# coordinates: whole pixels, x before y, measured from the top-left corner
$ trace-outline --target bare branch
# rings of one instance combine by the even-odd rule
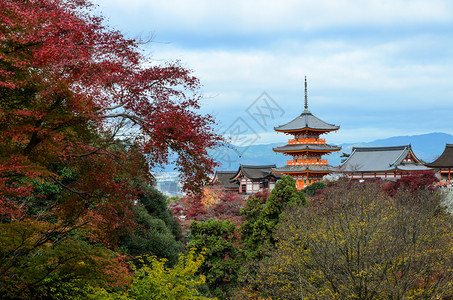
[[[114,110],[123,106],[123,104],[119,104],[117,105],[116,105],[112,107],[107,107],[100,109],[94,113],[98,114],[108,110],[110,111]]]

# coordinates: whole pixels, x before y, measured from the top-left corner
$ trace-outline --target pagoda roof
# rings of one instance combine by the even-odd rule
[[[212,184],[218,184],[225,188],[230,189],[238,189],[239,187],[237,183],[229,181],[237,172],[238,171],[216,171],[215,175],[212,181]]]
[[[341,150],[341,147],[327,144],[287,144],[287,145],[274,148],[273,149],[274,152],[292,152],[308,150],[317,151],[323,152],[322,151],[328,152],[333,151],[337,151]]]
[[[306,109],[302,114],[288,123],[274,128],[275,131],[286,132],[297,131],[305,129],[309,129],[323,131],[332,131],[337,130],[341,127],[331,124],[327,123],[314,116],[311,112]]]
[[[446,144],[444,151],[441,155],[441,156],[431,163],[424,164],[427,166],[433,168],[453,168],[453,144]]]
[[[329,172],[333,171],[333,167],[329,165],[286,165],[284,166],[272,169],[273,172],[279,172],[284,173],[289,172],[287,173],[296,172],[308,172],[306,171],[313,172]]]
[[[339,172],[375,172],[396,170],[407,171],[418,171],[427,170],[428,168],[422,165],[413,152],[410,145],[403,145],[405,146],[383,147],[354,147],[351,154],[345,162],[337,168]],[[405,158],[412,157],[416,162],[408,162]]]
[[[271,177],[279,178],[281,177],[276,174],[272,174],[272,169],[276,167],[275,163],[272,165],[240,165],[238,171],[230,178],[230,182],[231,181],[237,180],[239,177],[243,176],[249,179],[254,180],[259,180],[264,179],[270,176]]]

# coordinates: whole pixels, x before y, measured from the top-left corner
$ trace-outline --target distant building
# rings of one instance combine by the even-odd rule
[[[244,194],[253,194],[261,191],[273,189],[277,180],[281,178],[281,175],[275,174],[272,173],[272,169],[276,167],[275,163],[274,165],[260,165],[256,166],[250,165],[241,165],[235,175],[231,179],[232,182],[236,182],[239,186],[239,193]]]
[[[237,171],[217,171],[212,181],[212,184],[223,188],[224,190],[244,194],[253,194],[261,191],[273,189],[277,180],[281,178],[280,175],[272,173],[272,169],[276,167],[276,165],[240,165]]]
[[[425,164],[427,166],[431,168],[438,169],[439,169],[439,178],[441,183],[446,183],[450,184],[453,179],[452,173],[453,165],[453,144],[446,144],[444,151],[439,158],[437,158],[434,162]]]
[[[348,159],[341,165],[337,168],[337,172],[353,179],[367,179],[371,178],[394,179],[398,179],[415,171],[429,170],[430,169],[423,165],[413,152],[410,145],[403,145],[405,146],[383,147],[354,147]]]
[[[297,189],[302,189],[307,186],[319,181],[325,176],[333,171],[333,167],[329,165],[327,159],[322,159],[322,156],[332,152],[341,150],[341,147],[327,144],[325,139],[318,138],[320,135],[334,131],[338,131],[339,127],[325,122],[317,118],[308,110],[307,89],[307,82],[305,77],[305,108],[301,115],[288,123],[274,128],[275,131],[294,136],[294,139],[290,139],[287,145],[273,149],[274,152],[281,153],[291,156],[293,158],[287,161],[287,165],[285,166],[273,169],[273,173],[291,175],[295,181]]]

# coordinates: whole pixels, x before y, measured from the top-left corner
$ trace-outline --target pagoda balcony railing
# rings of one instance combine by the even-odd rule
[[[291,144],[325,144],[326,142],[326,140],[325,139],[313,138],[299,138],[297,139],[290,139],[288,143]]]
[[[289,160],[287,161],[287,165],[326,165],[328,164],[328,160],[326,159],[299,159],[295,160]]]

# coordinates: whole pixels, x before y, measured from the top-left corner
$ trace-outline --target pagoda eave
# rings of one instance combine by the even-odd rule
[[[281,132],[287,134],[294,134],[294,133],[310,131],[319,133],[321,134],[334,131],[336,131],[339,129],[318,129],[306,127],[304,128],[292,130],[280,130],[275,127],[274,126],[274,131],[279,132]]]
[[[325,151],[327,150],[317,150],[309,149],[305,149],[303,150],[292,150],[294,151],[288,150],[273,150],[274,152],[279,153],[293,153],[308,152],[312,152],[323,153],[327,154],[331,152],[336,152],[341,150],[342,149],[331,150]]]
[[[308,173],[306,172],[313,173],[329,173],[333,171],[333,167],[329,165],[289,165],[285,166],[273,169],[272,172],[278,172],[283,174],[288,173]]]

